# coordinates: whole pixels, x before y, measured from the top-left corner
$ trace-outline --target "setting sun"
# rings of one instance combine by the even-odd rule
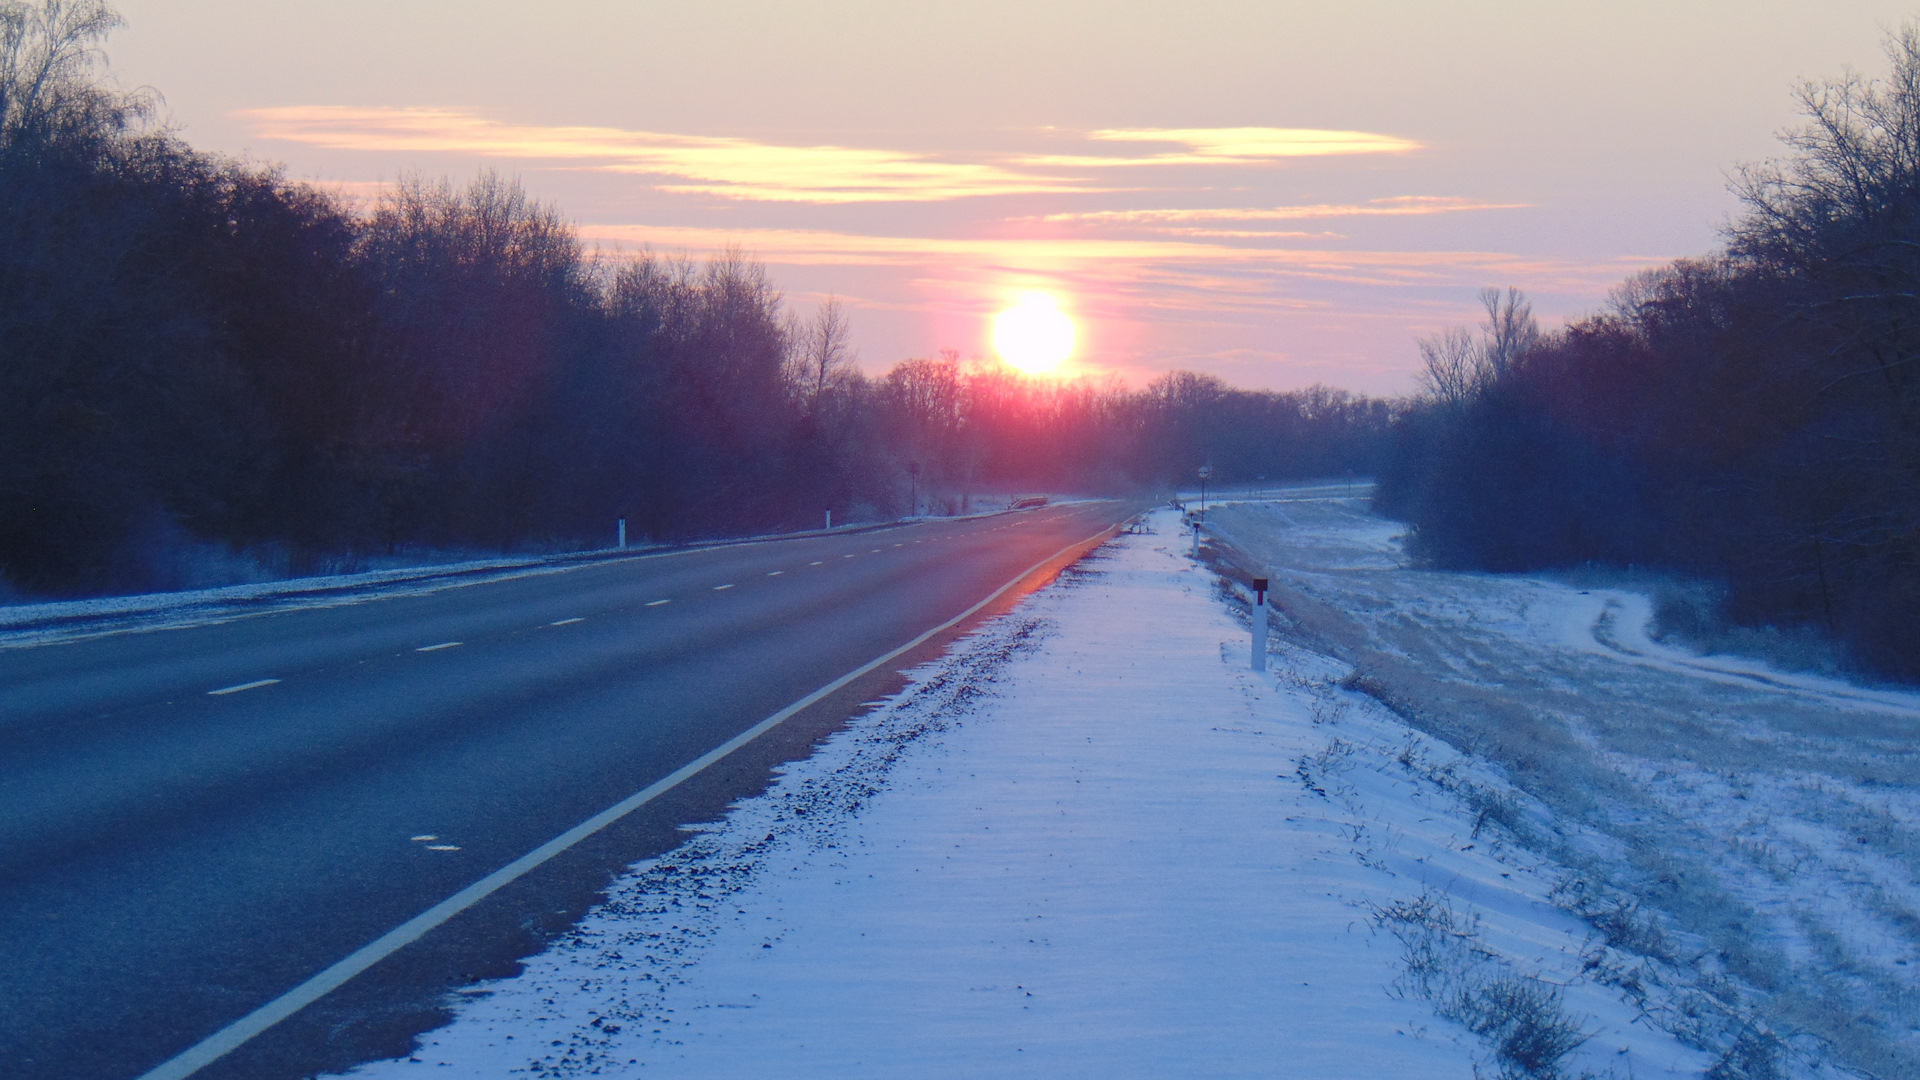
[[[1076,329],[1072,320],[1060,310],[1054,296],[1041,292],[1022,293],[1016,305],[999,313],[993,323],[993,344],[996,351],[1008,364],[1030,375],[1049,374],[1072,353],[1076,340]]]

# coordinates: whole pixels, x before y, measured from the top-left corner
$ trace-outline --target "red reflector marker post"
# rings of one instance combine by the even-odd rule
[[[1252,620],[1252,648],[1251,665],[1253,671],[1264,672],[1266,664],[1268,627],[1265,606],[1265,595],[1269,583],[1267,578],[1253,578],[1254,601],[1251,612]]]

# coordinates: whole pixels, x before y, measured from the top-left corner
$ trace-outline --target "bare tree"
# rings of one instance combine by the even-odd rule
[[[1803,83],[1795,93],[1805,124],[1779,136],[1793,154],[1786,158],[1745,165],[1736,172],[1732,185],[1748,211],[1728,229],[1733,253],[1790,278],[1801,287],[1793,311],[1804,322],[1840,331],[1832,354],[1843,363],[1830,384],[1870,377],[1902,400],[1920,399],[1920,323],[1913,314],[1920,293],[1920,27],[1910,22],[1888,36],[1884,46],[1892,68],[1886,79],[1868,80],[1851,71],[1838,78]]]
[[[911,454],[925,455],[939,453],[960,425],[962,386],[958,352],[945,348],[937,359],[912,359],[895,364],[880,384],[890,413],[900,429],[899,436]]]
[[[0,149],[60,134],[93,134],[118,131],[149,109],[146,95],[117,93],[100,83],[95,74],[105,64],[99,45],[123,20],[104,0],[42,0],[38,5],[16,0],[0,0]]]
[[[1417,341],[1423,364],[1420,381],[1431,397],[1444,405],[1455,407],[1463,405],[1476,393],[1482,382],[1482,352],[1479,341],[1464,327],[1453,326]]]
[[[1533,317],[1531,305],[1520,290],[1510,285],[1503,294],[1499,289],[1490,287],[1480,290],[1479,298],[1487,313],[1483,325],[1482,351],[1487,378],[1497,379],[1507,374],[1539,340],[1539,329]]]
[[[842,303],[831,294],[819,307],[813,318],[798,326],[794,353],[795,383],[800,390],[808,411],[816,414],[821,411],[823,398],[850,378],[856,370],[856,357],[850,346],[850,325]]]
[[[1463,327],[1449,327],[1417,341],[1422,360],[1421,383],[1432,398],[1448,406],[1460,406],[1497,380],[1512,372],[1528,352],[1538,346],[1541,336],[1529,302],[1521,291],[1511,286],[1504,291],[1489,286],[1477,295],[1486,312],[1478,335]]]

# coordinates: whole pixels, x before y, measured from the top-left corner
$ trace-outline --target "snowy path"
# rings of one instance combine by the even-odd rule
[[[916,676],[915,682],[673,854],[640,866],[570,939],[528,962],[523,976],[470,989],[453,1025],[427,1035],[415,1059],[366,1065],[355,1076],[1162,1076],[1463,1077],[1498,1064],[1488,1042],[1436,1014],[1408,980],[1401,937],[1377,926],[1375,910],[1428,897],[1459,909],[1462,944],[1485,971],[1541,976],[1590,1039],[1567,1063],[1621,1075],[1697,1074],[1708,1060],[1636,1019],[1618,992],[1581,974],[1587,927],[1551,904],[1552,868],[1480,831],[1464,792],[1499,783],[1362,697],[1331,686],[1337,664],[1296,653],[1263,678],[1245,671],[1245,633],[1216,594],[1213,576],[1186,559],[1171,517],[1158,515],[1159,535],[1125,536]]]

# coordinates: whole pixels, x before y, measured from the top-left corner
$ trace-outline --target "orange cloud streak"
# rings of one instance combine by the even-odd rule
[[[1375,216],[1422,216],[1473,211],[1532,208],[1528,203],[1497,203],[1467,198],[1435,196],[1398,196],[1372,200],[1363,204],[1319,204],[1263,208],[1157,209],[1055,213],[1040,219],[1051,222],[1079,222],[1125,224],[1182,223],[1187,222],[1288,220]]]
[[[1113,191],[1083,177],[1055,175],[1054,170],[1137,165],[1214,166],[1266,162],[1290,157],[1405,152],[1421,145],[1405,139],[1362,132],[1283,128],[1097,130],[1086,137],[1102,142],[1160,142],[1183,146],[1181,151],[1144,155],[1006,155],[961,161],[908,151],[830,145],[781,145],[743,138],[685,135],[591,126],[546,126],[505,124],[459,108],[299,106],[243,110],[258,137],[347,151],[460,153],[519,159],[592,162],[589,167],[605,171],[674,178],[676,182],[654,185],[661,191],[742,200],[809,203],[922,202],[985,196]]]
[[[1018,172],[990,163],[946,160],[909,152],[828,145],[789,146],[738,138],[680,135],[600,127],[510,125],[458,109],[311,106],[246,110],[258,136],[338,150],[483,154],[503,158],[591,161],[601,170],[679,178],[682,182],[660,185],[661,190],[743,200],[820,203],[938,201],[977,196],[1101,190],[1075,179]]]
[[[1367,132],[1300,128],[1241,127],[1237,128],[1148,129],[1108,129],[1089,132],[1089,138],[1106,142],[1165,143],[1183,146],[1184,150],[1143,155],[1032,155],[1020,158],[1022,164],[1081,168],[1264,163],[1286,158],[1403,153],[1424,148],[1419,142],[1394,136]]]

